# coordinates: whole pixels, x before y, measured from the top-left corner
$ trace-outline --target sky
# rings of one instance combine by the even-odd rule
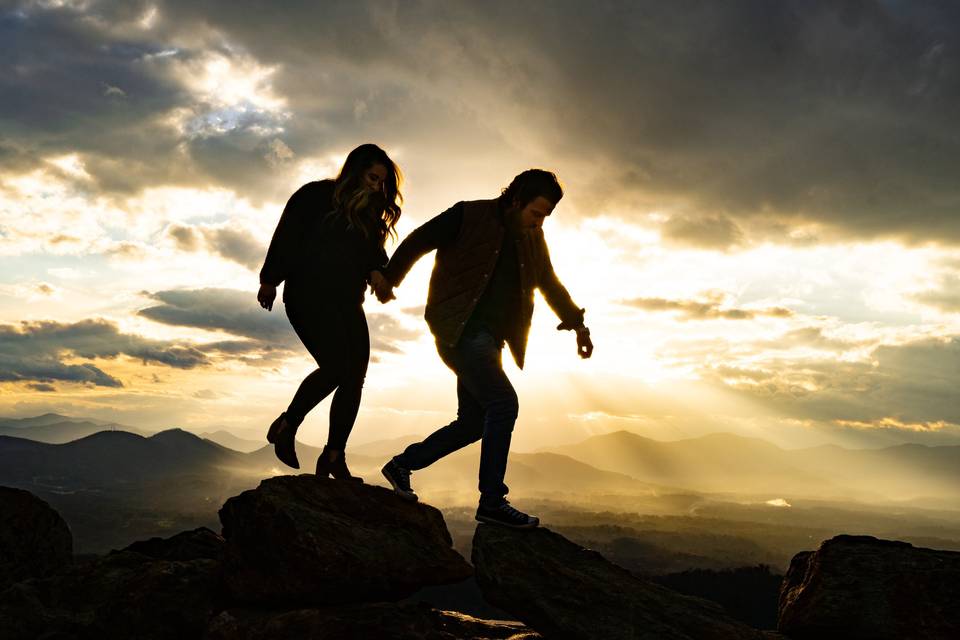
[[[504,360],[521,400],[513,448],[532,450],[623,429],[666,441],[721,431],[766,439],[787,448],[818,445],[960,444],[960,4],[949,2],[783,0],[580,2],[331,2],[5,0],[0,9],[0,416],[23,417],[51,411],[155,429],[227,430],[259,439],[314,365],[277,304],[269,314],[256,303],[259,267],[284,203],[300,185],[333,176],[352,147],[371,141],[385,148],[404,173],[400,238],[457,201],[496,197],[514,175],[532,166],[556,171],[567,192],[544,227],[556,272],[585,314],[596,348],[591,360],[577,358],[574,334],[555,331],[556,319],[539,296],[524,371]],[[353,443],[429,432],[455,417],[455,377],[440,361],[422,316],[432,255],[420,261],[388,305],[365,301],[374,349]],[[325,442],[327,401],[308,417],[298,436],[310,444]]]

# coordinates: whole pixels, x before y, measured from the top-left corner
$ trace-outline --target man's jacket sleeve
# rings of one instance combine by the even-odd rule
[[[463,218],[463,203],[459,202],[444,212],[436,216],[413,231],[401,243],[397,248],[383,273],[387,280],[394,286],[398,286],[412,267],[422,256],[431,251],[449,245],[455,241],[459,233]]]
[[[261,284],[277,286],[289,276],[292,260],[296,252],[296,246],[303,231],[303,223],[307,201],[306,186],[297,190],[290,198],[286,204],[272,238],[259,276]]]
[[[577,307],[567,290],[559,280],[554,271],[547,246],[541,232],[539,240],[544,257],[538,282],[538,286],[547,302],[562,322],[556,327],[559,331],[573,329],[583,326],[585,309]]]

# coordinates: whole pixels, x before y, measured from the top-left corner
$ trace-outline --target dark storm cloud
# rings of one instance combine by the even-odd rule
[[[621,301],[623,304],[647,311],[661,311],[680,312],[682,320],[710,320],[714,319],[733,320],[750,320],[760,317],[793,317],[793,311],[784,307],[773,307],[758,309],[730,308],[724,304],[723,295],[718,296],[709,296],[704,300],[677,300],[653,297],[644,297]]]
[[[770,234],[770,218],[790,224],[821,223],[832,233],[860,237],[899,236],[908,239],[960,240],[959,187],[954,175],[960,152],[960,122],[954,116],[960,103],[960,4],[944,3],[765,1],[663,3],[649,2],[575,2],[474,4],[426,2],[397,5],[343,3],[317,11],[310,2],[286,6],[283,12],[266,12],[254,3],[230,4],[230,11],[180,1],[164,5],[169,13],[192,22],[216,13],[218,26],[265,61],[285,64],[279,85],[296,107],[308,105],[307,93],[320,80],[307,71],[310,61],[353,66],[360,76],[395,80],[415,96],[395,95],[398,106],[420,94],[439,101],[431,111],[474,108],[482,122],[509,138],[518,129],[547,145],[559,157],[586,157],[606,169],[595,181],[590,196],[600,198],[626,185],[643,195],[646,205],[679,210],[664,229],[668,238],[708,247],[735,245],[744,233]],[[477,84],[495,87],[511,108],[474,101]],[[395,86],[385,81],[381,97]],[[494,121],[481,120],[488,110]]]
[[[149,121],[184,100],[182,92],[149,58],[163,49],[157,44],[110,36],[103,27],[68,8],[49,10],[23,3],[18,7],[0,9],[0,93],[5,97],[0,103],[0,139],[4,139],[2,157],[14,156],[13,168],[22,168],[31,160],[46,155],[76,151],[93,154],[92,165],[102,156],[104,163],[126,168],[127,175],[143,171],[148,157],[161,158],[170,154],[177,141]],[[119,178],[106,176],[94,171],[94,178],[105,180],[100,186],[108,189],[117,187]],[[104,83],[124,89],[123,100],[104,94]],[[151,174],[153,179],[164,179],[162,163]]]
[[[115,324],[102,320],[85,320],[74,323],[63,323],[52,321],[22,322],[18,325],[0,325],[0,382],[29,381],[48,384],[56,380],[88,383],[97,386],[120,387],[122,382],[91,363],[67,364],[64,360],[75,359],[115,358],[121,354],[147,362],[183,369],[189,369],[208,364],[207,356],[193,346],[148,339],[141,336],[121,333]]]
[[[303,348],[288,320],[278,299],[272,312],[264,311],[257,302],[253,291],[208,288],[195,290],[171,290],[147,294],[161,304],[140,310],[138,314],[164,324],[193,327],[213,331],[220,331],[249,339],[245,341],[228,340],[204,344],[204,350],[232,354],[279,351],[302,352]],[[368,314],[367,320],[371,335],[371,348],[375,351],[400,352],[399,343],[417,338],[421,332],[406,329],[395,319],[386,314]]]
[[[274,124],[270,117],[247,104],[235,105],[235,113],[223,112],[199,100],[187,89],[180,64],[197,62],[205,53],[218,50],[228,58],[233,54],[221,43],[201,43],[191,35],[194,27],[203,30],[203,25],[178,25],[174,32],[142,29],[138,23],[153,2],[95,2],[78,9],[21,2],[0,8],[0,118],[0,166],[9,170],[25,170],[39,165],[44,157],[78,151],[93,181],[78,181],[77,189],[109,195],[134,193],[144,188],[166,184],[204,186],[212,182],[233,186],[251,195],[277,177],[266,157],[270,140],[254,132],[266,124]],[[231,124],[214,142],[205,142],[204,120]],[[188,130],[180,132],[168,122],[175,109],[183,113]],[[215,157],[203,150],[211,144],[220,145],[221,153]]]
[[[92,2],[83,17],[68,8],[3,12],[0,25],[0,91],[11,98],[0,105],[1,156],[27,163],[32,155],[74,149],[92,154],[87,166],[101,190],[128,190],[159,182],[198,184],[211,180],[259,196],[285,174],[269,160],[273,139],[262,131],[282,125],[281,140],[298,158],[343,149],[370,138],[418,155],[426,179],[439,179],[459,167],[484,169],[508,156],[527,165],[532,148],[567,173],[562,175],[578,208],[587,213],[611,203],[666,212],[665,239],[710,248],[734,247],[754,239],[797,241],[791,230],[823,224],[823,235],[960,243],[960,187],[955,177],[960,149],[960,4],[945,2],[914,3],[889,0],[761,0],[662,2],[534,2],[284,3],[282,9],[254,1],[159,2],[155,28],[144,30],[132,26],[147,4]],[[190,96],[168,62],[194,59],[206,48],[232,57],[246,51],[261,64],[276,67],[272,88],[287,100],[291,118],[279,123],[271,114],[214,114]],[[177,106],[195,114],[185,140],[156,124],[156,117]],[[207,131],[203,123],[210,117],[237,118],[226,131]]]
[[[960,336],[944,340],[924,339],[901,345],[882,345],[873,350],[868,362],[843,362],[831,360],[803,361],[776,360],[756,369],[739,368],[709,369],[704,371],[705,376],[787,416],[809,420],[866,423],[891,419],[904,424],[924,424],[948,423],[960,425],[960,404],[956,400],[956,389],[960,387]]]

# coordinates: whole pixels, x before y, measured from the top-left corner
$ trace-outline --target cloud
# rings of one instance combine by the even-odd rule
[[[412,153],[427,176],[489,169],[491,160],[522,151],[521,164],[546,162],[559,169],[581,213],[609,202],[641,216],[654,209],[665,212],[661,230],[666,241],[727,249],[757,241],[792,242],[812,237],[895,238],[960,243],[960,219],[955,214],[960,191],[952,169],[960,152],[960,122],[954,117],[960,96],[960,7],[950,3],[897,3],[878,0],[696,3],[692,6],[647,1],[590,6],[571,0],[542,5],[507,3],[334,4],[285,3],[283,11],[265,13],[250,3],[169,1],[88,4],[80,8],[19,4],[0,19],[0,87],[5,152],[27,166],[34,157],[68,151],[80,153],[98,190],[134,191],[148,184],[219,184],[257,198],[289,193],[288,160],[340,154],[363,138]]]
[[[775,338],[767,340],[752,340],[751,345],[754,349],[768,351],[787,350],[802,347],[826,351],[831,351],[839,353],[871,344],[871,341],[863,340],[849,340],[836,338],[825,335],[823,327],[810,326],[792,329]]]
[[[171,224],[166,231],[166,235],[172,239],[177,249],[188,252],[209,251],[214,254],[242,265],[251,270],[256,270],[261,266],[267,247],[249,231],[242,228],[202,226],[193,226],[177,224]]]
[[[915,295],[914,299],[924,304],[938,309],[943,312],[954,313],[960,312],[960,274],[954,274],[944,275],[941,279],[937,288],[921,292]]]
[[[753,358],[758,364],[738,367],[727,366],[702,370],[705,377],[783,415],[805,420],[813,420],[847,426],[927,430],[960,424],[960,406],[956,401],[956,389],[960,387],[960,336],[947,338],[927,338],[896,345],[879,345],[862,361],[845,361],[837,359],[791,360],[772,358]]]
[[[784,307],[771,307],[755,309],[728,307],[725,303],[725,294],[715,292],[708,292],[702,300],[676,300],[654,297],[642,297],[622,301],[621,303],[629,306],[647,311],[657,311],[679,312],[683,320],[710,320],[714,319],[735,320],[752,320],[759,317],[767,317],[788,318],[794,315],[793,311]]]
[[[210,342],[203,345],[204,350],[232,354],[260,351],[268,353],[277,351],[302,352],[303,348],[288,320],[279,301],[272,312],[266,312],[257,304],[254,292],[229,289],[208,288],[192,290],[171,290],[145,294],[161,304],[141,309],[138,314],[154,321],[169,325],[193,327],[209,331],[219,331],[248,339],[243,341],[229,340]],[[399,352],[401,342],[417,339],[422,333],[407,328],[391,316],[384,314],[368,314],[367,321],[371,336],[371,347],[374,351]]]
[[[163,32],[143,27],[142,17],[152,3],[135,1],[129,3],[93,2],[82,5],[19,3],[0,9],[0,93],[7,97],[0,105],[0,136],[4,141],[0,156],[16,161],[7,170],[36,168],[43,157],[74,152],[83,160],[91,190],[105,196],[127,196],[153,185],[203,186],[217,181],[252,194],[283,178],[264,157],[269,150],[284,155],[276,143],[279,122],[286,118],[275,101],[265,105],[256,95],[243,96],[231,87],[241,78],[256,78],[261,94],[269,84],[262,69],[239,49],[224,46],[202,23],[184,24]],[[222,139],[214,158],[205,150],[208,131]],[[198,34],[207,33],[211,42]]]
[[[209,331],[221,331],[250,339],[262,345],[274,345],[290,348],[297,344],[297,339],[285,316],[276,309],[269,314],[257,304],[255,292],[217,288],[168,290],[145,294],[159,304],[139,310],[138,314],[151,320],[169,325],[193,327]]]
[[[706,214],[692,215],[682,213],[673,215],[661,226],[662,239],[674,244],[685,245],[710,249],[725,249],[735,247],[743,242],[743,233],[736,223],[727,216]]]
[[[25,321],[15,325],[0,325],[0,382],[29,381],[47,384],[57,381],[83,382],[96,386],[115,387],[124,386],[121,381],[90,362],[75,364],[65,362],[76,358],[88,360],[103,358],[110,359],[123,355],[140,360],[181,369],[189,369],[209,364],[208,358],[194,346],[150,339],[135,335],[121,333],[115,324],[100,318],[71,323],[63,323],[52,321]]]

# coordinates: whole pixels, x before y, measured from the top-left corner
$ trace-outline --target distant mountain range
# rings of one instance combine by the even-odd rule
[[[18,419],[0,418],[0,436],[9,436],[56,444],[65,443],[85,437],[104,430],[120,430],[145,436],[145,432],[129,426],[82,418],[73,418],[53,413],[48,413],[35,417]]]
[[[853,450],[832,445],[787,451],[763,440],[728,434],[717,434],[676,441],[658,441],[625,431],[591,437],[578,444],[548,448],[534,453],[512,453],[506,482],[519,491],[546,493],[591,493],[706,492],[756,496],[857,499],[877,502],[924,498],[945,501],[960,499],[960,446],[897,445],[880,449]],[[199,436],[177,428],[147,436],[128,427],[52,414],[0,422],[0,483],[62,491],[91,490],[110,491],[119,486],[190,475],[216,487],[223,487],[226,477],[254,485],[259,478],[293,471],[277,461],[269,444],[235,437],[225,429]],[[415,474],[415,487],[427,493],[471,494],[476,492],[479,445],[470,446]],[[403,450],[417,436],[407,435],[348,448],[350,468],[373,482],[381,482],[379,468],[389,457]],[[302,472],[311,472],[319,450],[298,442]]]
[[[153,430],[145,430],[113,422],[108,422],[87,418],[77,418],[54,413],[48,413],[30,418],[0,418],[0,436],[18,437],[53,444],[64,444],[106,430],[117,430],[147,436],[157,432]],[[224,428],[208,431],[201,431],[196,434],[237,451],[250,452],[263,447],[266,443],[264,434],[254,434],[246,432],[241,436]]]
[[[960,506],[960,446],[932,446],[905,444],[876,449],[847,449],[832,445],[793,450],[782,449],[763,440],[721,433],[677,441],[656,441],[625,430],[590,438],[578,444],[551,448],[546,451],[567,455],[597,468],[627,474],[645,481],[717,493],[760,494],[771,493],[820,498],[854,498],[877,501],[940,497],[952,499]]]

